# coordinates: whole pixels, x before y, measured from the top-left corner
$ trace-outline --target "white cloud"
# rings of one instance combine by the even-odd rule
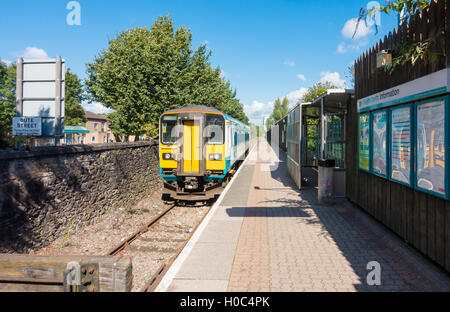
[[[7,65],[5,66],[8,66],[12,64],[12,61],[2,59],[1,62],[3,62],[3,63]]]
[[[300,89],[293,91],[287,94],[286,96],[289,102],[289,107],[292,108],[302,99],[306,92],[307,92],[308,88],[300,88]]]
[[[340,74],[337,72],[332,73],[330,72],[321,72],[321,77],[320,81],[321,83],[330,82],[338,88],[347,88],[346,81],[340,78]]]
[[[264,103],[256,100],[250,105],[245,105],[244,108],[245,112],[249,118],[251,123],[261,125],[265,118],[270,116],[273,112],[274,102]],[[300,88],[300,89],[293,91],[282,97],[280,99],[287,97],[289,104],[289,109],[292,109],[303,97],[306,92],[307,92],[308,88]]]
[[[363,39],[363,40],[349,44],[344,42],[340,43],[337,49],[337,53],[342,54],[344,54],[350,51],[360,51],[364,46],[368,45],[369,41],[367,39]]]
[[[221,77],[222,78],[226,78],[227,77],[227,73],[223,70],[221,70],[220,78]]]
[[[302,74],[300,74],[297,76],[300,80],[305,81],[307,80],[305,76]]]
[[[355,32],[357,24],[357,18],[352,18],[346,22],[341,32],[343,37],[348,41],[341,42],[338,46],[336,52],[340,54],[344,54],[350,51],[360,51],[364,46],[368,45],[369,41],[366,37],[374,32],[373,27],[366,25],[365,21],[361,20],[358,26],[356,33]]]
[[[85,102],[82,104],[83,109],[98,114],[107,114],[112,112],[114,110],[107,108],[100,103],[95,102],[91,103]]]
[[[295,62],[290,60],[287,60],[283,63],[286,65],[290,67],[295,67],[296,63]]]
[[[23,55],[24,58],[31,59],[42,59],[49,58],[45,50],[35,47],[27,47],[24,52]]]
[[[348,51],[347,47],[345,43],[342,43],[338,45],[337,52],[340,54],[344,54]]]
[[[263,121],[265,117],[270,115],[272,113],[273,109],[273,102],[264,103],[256,100],[250,105],[245,105],[244,108],[246,114],[249,118],[250,122],[254,124],[262,124]]]
[[[367,36],[373,32],[373,31],[372,27],[366,25],[366,24],[362,19],[360,22],[358,26],[356,34],[355,34],[355,30],[357,25],[357,18],[352,18],[346,22],[342,30],[342,35],[347,39],[353,39],[358,40]],[[354,33],[355,35],[353,38]]]

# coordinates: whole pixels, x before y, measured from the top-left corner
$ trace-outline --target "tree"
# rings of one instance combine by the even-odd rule
[[[155,137],[158,133],[158,124],[160,115],[165,111],[177,107],[192,105],[200,105],[213,106],[239,120],[248,122],[242,106],[236,98],[236,92],[231,89],[230,84],[221,78],[219,68],[213,69],[209,61],[211,53],[206,49],[206,45],[202,45],[195,52],[192,46],[192,34],[184,27],[175,30],[173,21],[167,16],[158,18],[151,28],[135,28],[122,32],[114,39],[110,40],[108,48],[104,50],[87,66],[88,78],[86,82],[86,87],[91,99],[100,102],[114,111],[108,116],[112,131],[116,135],[125,136],[132,135],[139,136],[146,134]]]
[[[12,140],[11,136],[12,126],[12,119],[16,114],[16,97],[15,93],[16,85],[16,64],[5,65],[0,59],[0,148],[9,146]]]
[[[274,107],[273,111],[268,120],[267,124],[269,128],[276,124],[276,123],[282,119],[288,114],[289,110],[289,102],[287,98],[288,97],[284,97],[282,101],[278,98],[276,99],[274,103]]]
[[[65,118],[64,123],[68,126],[81,126],[88,122],[81,104],[85,98],[83,88],[81,81],[76,74],[70,72],[70,69],[67,69],[65,76]]]
[[[314,101],[317,98],[326,92],[327,90],[337,88],[334,84],[328,81],[324,81],[326,82],[319,82],[314,85],[308,89],[304,96],[302,97],[301,102],[305,103]]]

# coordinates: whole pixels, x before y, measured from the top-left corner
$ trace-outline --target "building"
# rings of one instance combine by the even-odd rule
[[[86,117],[88,120],[85,127],[90,132],[85,135],[85,144],[93,144],[108,143],[113,142],[113,136],[111,130],[107,121],[107,117],[103,115],[99,115],[89,111],[85,111]]]
[[[73,126],[64,126],[64,138],[63,143],[68,145],[77,144],[104,144],[114,142],[113,137],[111,130],[107,121],[107,117],[103,115],[96,114],[89,111],[85,111],[87,121],[84,127],[80,126],[75,127]]]

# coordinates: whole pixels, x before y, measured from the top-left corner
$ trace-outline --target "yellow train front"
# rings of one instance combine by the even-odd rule
[[[160,119],[160,174],[164,181],[164,198],[169,199],[187,201],[206,201],[218,197],[229,174],[248,153],[250,138],[250,128],[246,125],[212,107],[200,106],[190,106],[164,112]]]

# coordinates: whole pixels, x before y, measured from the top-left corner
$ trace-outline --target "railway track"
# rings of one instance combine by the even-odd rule
[[[108,252],[107,256],[117,256],[124,255],[133,257],[133,264],[138,263],[146,262],[146,255],[148,258],[150,252],[156,252],[160,249],[169,249],[171,255],[169,260],[161,261],[158,268],[148,281],[146,281],[144,286],[139,288],[141,292],[153,292],[156,288],[163,277],[175,260],[180,254],[212,207],[212,203],[210,202],[199,206],[188,206],[177,203],[168,205],[159,215],[153,218],[146,224],[137,231],[129,236]],[[163,240],[158,243],[158,239],[152,239],[152,234],[156,234],[158,230],[154,228],[161,225],[167,219],[177,219],[172,216],[177,209],[179,214],[181,209],[187,209],[191,210],[196,208],[200,209],[201,213],[201,218],[197,218],[189,231],[181,231],[178,233],[171,232],[172,241],[179,246],[175,249],[165,248],[168,242]],[[167,223],[174,223],[174,220],[167,220]],[[140,243],[140,246],[134,246]],[[177,226],[172,224],[171,226]]]

